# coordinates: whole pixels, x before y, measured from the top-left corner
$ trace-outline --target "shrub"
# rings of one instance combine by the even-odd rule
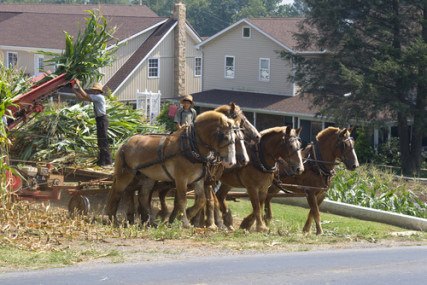
[[[371,143],[366,134],[365,128],[363,127],[356,130],[357,134],[357,138],[355,142],[355,149],[359,162],[371,162],[372,158],[374,154],[371,144]]]
[[[169,110],[169,106],[173,105],[172,103],[168,102],[166,103],[164,103],[163,107],[156,119],[157,121],[158,122],[163,125],[166,130],[171,131],[175,131],[177,128],[172,118],[169,118],[168,114]]]

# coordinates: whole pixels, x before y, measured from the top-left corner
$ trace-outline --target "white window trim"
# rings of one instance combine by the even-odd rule
[[[194,62],[194,76],[197,77],[201,77],[202,75],[202,57],[195,57]],[[196,68],[197,64],[196,66],[197,59],[200,59],[200,74],[197,74],[196,71],[197,69]]]
[[[42,73],[44,73],[38,69],[41,67],[39,65],[39,61],[40,59],[44,60],[44,55],[39,54],[35,54],[34,57],[34,75],[37,76],[41,74]]]
[[[147,62],[148,63],[147,66],[147,74],[148,78],[159,78],[160,76],[160,59],[158,58],[149,58]],[[157,76],[150,76],[150,66],[149,64],[150,60],[157,60]]]
[[[235,78],[236,68],[235,69],[236,63],[235,56],[226,55],[224,59],[224,77],[228,79],[233,79]],[[227,76],[227,58],[233,58],[233,75],[231,76]]]
[[[271,77],[271,73],[270,58],[260,58],[259,61],[259,81],[265,82],[269,82]],[[261,63],[264,60],[268,61],[268,72],[269,78],[267,79],[263,79],[261,75],[262,70]]]
[[[16,67],[18,63],[18,53],[16,52],[7,51],[6,56],[6,67],[9,68],[10,66],[9,58],[9,54],[15,54],[17,59]]]
[[[247,26],[243,26],[242,29],[242,38],[245,39],[250,39],[252,34],[252,32],[251,27]],[[247,28],[249,29],[249,37],[245,37],[244,35],[244,31],[246,27]]]

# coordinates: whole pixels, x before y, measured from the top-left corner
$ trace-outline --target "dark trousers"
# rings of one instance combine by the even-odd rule
[[[113,164],[112,163],[111,153],[110,151],[108,139],[108,132],[109,122],[108,117],[106,115],[102,116],[96,117],[97,132],[98,147],[100,151],[99,155],[99,159],[96,163],[100,166]]]

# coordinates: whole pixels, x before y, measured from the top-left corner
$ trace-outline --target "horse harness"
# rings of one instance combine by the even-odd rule
[[[203,163],[203,168],[202,175],[194,181],[190,183],[196,182],[202,179],[206,176],[208,166],[216,165],[220,162],[218,158],[215,154],[212,148],[211,148],[206,144],[202,142],[203,146],[207,147],[210,151],[209,155],[205,156],[201,154],[198,147],[196,143],[196,139],[193,125],[186,125],[183,135],[179,135],[180,137],[180,153],[184,155],[190,162],[197,163]],[[140,170],[150,167],[157,164],[161,164],[164,171],[169,178],[174,182],[174,179],[166,167],[165,162],[169,159],[177,155],[179,153],[177,152],[165,155],[165,150],[169,141],[169,138],[174,134],[141,134],[144,135],[162,135],[158,147],[158,156],[157,160],[145,163],[139,166],[134,169],[134,174],[136,175],[141,173]],[[126,147],[126,143],[122,149],[121,153],[123,160],[123,162],[125,165],[124,154]],[[202,140],[199,138],[200,142]]]
[[[322,156],[320,150],[318,141],[314,142],[316,143],[311,142],[311,146],[308,157],[305,161],[312,171],[321,176],[325,177],[325,182],[324,184],[326,188],[330,183],[332,178],[336,173],[335,167],[329,170],[326,166],[327,164],[336,166],[340,162],[331,162],[322,160]],[[351,149],[354,149],[353,138],[348,136],[343,140],[338,139],[337,144],[340,149],[341,155],[340,159],[344,162],[345,158],[343,154],[346,146],[346,142],[349,141],[350,143]]]

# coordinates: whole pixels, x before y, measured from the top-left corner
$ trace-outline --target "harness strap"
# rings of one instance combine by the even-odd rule
[[[168,137],[167,136],[163,136],[160,141],[158,148],[158,156],[160,161],[162,161],[162,167],[164,171],[171,180],[174,181],[174,179],[170,173],[167,169],[166,165],[165,164],[166,158],[165,160],[164,154],[164,150],[166,147],[166,143],[163,147],[163,145],[165,141]]]
[[[311,148],[310,155],[312,154],[314,158],[315,159],[307,159],[307,161],[311,162],[315,162],[313,163],[309,163],[309,165],[313,171],[323,176],[331,177],[331,176],[335,175],[336,172],[334,168],[330,170],[326,168],[325,163],[337,165],[339,163],[331,162],[326,162],[322,160],[321,153],[320,151],[318,142],[314,143],[311,143],[312,147]]]
[[[154,161],[143,164],[136,167],[135,171],[137,172],[142,169],[145,168],[152,166],[156,164],[162,163],[163,168],[164,168],[167,175],[173,180],[173,179],[169,172],[165,169],[164,162],[169,159],[177,155],[177,153],[173,153],[166,156],[165,157],[162,148],[163,143],[169,135],[164,135],[161,139],[158,148],[158,159]]]
[[[273,167],[268,167],[270,166],[266,165],[261,149],[260,148],[261,141],[260,143],[256,144],[255,143],[252,147],[253,152],[252,153],[252,159],[255,167],[259,170],[266,173],[272,173],[276,171],[276,165],[275,163]]]

